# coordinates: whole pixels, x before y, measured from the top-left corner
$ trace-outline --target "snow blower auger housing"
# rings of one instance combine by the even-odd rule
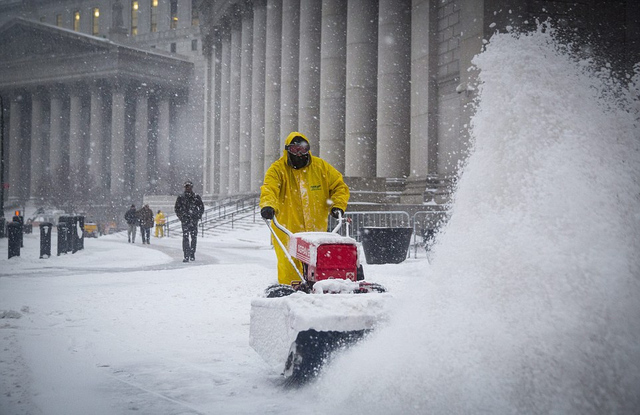
[[[274,369],[282,371],[288,385],[302,384],[316,376],[323,364],[335,350],[345,348],[361,339],[387,317],[387,307],[391,297],[381,285],[364,281],[362,269],[359,263],[357,242],[352,238],[341,236],[337,232],[342,225],[342,219],[332,232],[311,232],[291,233],[274,219],[273,224],[289,236],[289,244],[286,248],[269,225],[279,246],[275,249],[283,249],[292,265],[294,257],[303,263],[303,273],[296,269],[301,281],[290,286],[278,284],[265,289],[265,297],[254,299],[251,304],[250,335],[250,344]]]

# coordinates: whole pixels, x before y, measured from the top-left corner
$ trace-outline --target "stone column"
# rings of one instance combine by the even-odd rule
[[[379,0],[378,68],[377,139],[377,177],[394,178],[406,178],[410,171],[410,119],[411,33],[411,0]]]
[[[214,48],[214,59],[213,74],[214,80],[212,85],[213,87],[213,104],[212,113],[213,111],[212,140],[212,146],[213,156],[212,160],[213,166],[213,193],[218,195],[221,191],[220,177],[221,149],[220,145],[222,133],[221,132],[221,95],[222,65],[222,49],[218,32]]]
[[[9,105],[9,126],[8,130],[9,134],[9,155],[8,159],[9,163],[8,169],[9,199],[15,201],[23,201],[27,195],[27,188],[29,184],[23,174],[23,159],[22,154],[24,142],[22,123],[23,114],[24,96],[19,94],[12,96]]]
[[[267,27],[265,65],[265,137],[264,164],[265,170],[276,160],[280,157],[282,149],[281,143],[284,139],[280,139],[280,112],[281,92],[280,88],[281,80],[281,66],[282,4],[282,0],[267,0]]]
[[[240,19],[239,12],[235,13],[231,23],[230,77],[230,84],[229,107],[230,112],[229,119],[229,154],[228,158],[229,166],[229,191],[237,193],[239,186],[239,167],[240,159],[239,155],[240,143],[240,132],[241,78],[240,74],[241,70],[242,24]]]
[[[437,166],[435,155],[437,149],[436,124],[435,119],[437,98],[435,76],[432,70],[437,64],[437,54],[434,43],[434,36],[430,34],[433,29],[432,25],[436,17],[430,0],[413,0],[411,19],[412,17],[411,34],[411,110],[410,173],[406,189],[401,198],[402,203],[421,203],[425,201],[424,197],[431,161],[433,160],[433,168]]]
[[[378,6],[377,1],[363,0],[349,0],[348,5],[346,82],[346,132],[345,155],[345,176],[362,177],[375,177],[376,173],[377,80]]]
[[[291,131],[298,131],[298,98],[299,76],[300,60],[299,62],[300,50],[300,0],[282,0],[282,44],[281,49],[282,53],[281,58],[281,94],[280,115],[281,119],[280,134],[280,148],[282,148],[282,144]]]
[[[254,0],[253,13],[253,45],[252,68],[252,88],[251,121],[251,191],[258,191],[262,183],[264,174],[265,146],[265,69],[266,31],[266,21],[267,17],[266,0]]]
[[[346,79],[346,44],[347,22],[347,0],[322,0],[322,11],[320,91],[320,123],[319,127],[320,145],[320,151],[319,155],[340,171],[344,173],[345,165],[345,143]]]
[[[222,50],[221,55],[221,77],[220,134],[220,160],[219,164],[220,174],[220,194],[225,195],[229,194],[229,163],[230,117],[230,84],[231,70],[230,66],[231,62],[231,38],[229,28],[225,27],[222,34],[221,46]]]
[[[252,72],[253,34],[253,12],[251,4],[244,4],[242,12],[241,57],[240,101],[239,174],[239,191],[242,193],[248,193],[251,188],[251,136]]]
[[[203,42],[202,47],[205,63],[204,92],[205,97],[204,100],[203,157],[203,164],[202,191],[203,195],[208,194],[213,194],[214,173],[213,156],[213,122],[215,115],[213,111],[214,87],[214,71],[215,65],[213,52],[214,46],[212,40],[213,36],[203,36]]]
[[[91,88],[90,107],[89,151],[89,173],[94,185],[96,189],[103,189],[105,185],[105,168],[104,161],[105,157],[104,150],[105,145],[104,138],[104,131],[105,127],[104,122],[104,99],[102,86],[95,85]]]
[[[64,147],[63,132],[64,90],[60,87],[54,87],[50,92],[51,96],[50,103],[49,160],[49,172],[53,188],[56,189],[63,178],[62,176],[64,167],[63,166],[65,152]]]
[[[142,197],[148,189],[149,183],[149,171],[148,167],[149,157],[149,120],[148,113],[149,109],[148,98],[148,91],[142,88],[137,91],[136,101],[135,124],[135,175],[134,188],[137,198],[143,199]]]
[[[48,157],[44,157],[45,136],[44,119],[44,105],[42,91],[37,91],[32,95],[31,106],[31,155],[29,165],[31,169],[30,178],[30,198],[34,199],[43,196],[42,191],[45,184],[44,180]]]
[[[112,103],[111,130],[112,134],[111,139],[111,148],[109,152],[110,162],[110,188],[113,195],[124,195],[125,171],[124,153],[125,147],[125,119],[126,115],[125,94],[125,85],[115,83],[112,87]]]
[[[299,62],[298,129],[309,137],[311,141],[311,148],[312,154],[319,155],[320,141],[319,125],[320,121],[320,63],[322,2],[317,0],[300,0],[300,33]]]
[[[81,190],[77,188],[80,184],[79,180],[83,177],[83,168],[87,161],[83,159],[85,154],[84,149],[85,139],[84,130],[82,121],[83,103],[83,96],[85,89],[82,85],[76,85],[71,89],[69,115],[69,164],[71,183],[76,189],[74,190]]]
[[[160,93],[157,103],[158,110],[156,153],[157,185],[157,191],[161,194],[169,194],[171,187],[170,182],[171,162],[170,153],[171,149],[170,142],[170,100],[168,94],[164,93]]]

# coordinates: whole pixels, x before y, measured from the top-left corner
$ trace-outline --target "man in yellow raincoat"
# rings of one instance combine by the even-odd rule
[[[341,173],[321,158],[311,155],[309,141],[304,135],[298,132],[291,132],[285,141],[285,149],[282,156],[270,166],[265,175],[264,182],[261,188],[260,205],[262,218],[269,220],[276,216],[279,223],[292,232],[327,232],[329,213],[336,217],[345,213],[350,193]],[[289,284],[301,280],[277,242],[273,240],[278,261],[278,279],[281,284]],[[289,239],[287,235],[271,224],[284,246],[288,246]],[[298,260],[294,260],[301,273],[302,265]]]
[[[166,221],[166,217],[162,211],[160,210],[159,209],[155,217],[155,237],[163,237],[164,235],[164,228]]]

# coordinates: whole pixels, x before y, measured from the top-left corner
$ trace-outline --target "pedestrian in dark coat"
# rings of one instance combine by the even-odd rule
[[[135,205],[132,204],[125,214],[124,217],[127,224],[127,228],[128,240],[129,243],[135,243],[136,234],[136,230],[139,222]]]
[[[143,244],[150,244],[150,230],[154,224],[154,217],[153,212],[147,203],[137,213],[139,221]]]
[[[197,228],[198,222],[201,218],[204,212],[204,205],[200,196],[193,192],[193,182],[187,181],[184,185],[185,192],[177,198],[174,208],[174,210],[182,225],[184,262],[194,261],[197,242]]]

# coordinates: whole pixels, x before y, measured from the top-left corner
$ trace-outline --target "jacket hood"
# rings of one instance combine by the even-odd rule
[[[303,134],[295,131],[290,133],[287,137],[285,141],[285,146],[288,146],[295,137],[301,137],[310,144],[310,142],[308,138]],[[286,158],[287,154],[287,150],[285,148],[283,151],[283,154]],[[311,155],[311,151],[309,151],[310,156]]]

